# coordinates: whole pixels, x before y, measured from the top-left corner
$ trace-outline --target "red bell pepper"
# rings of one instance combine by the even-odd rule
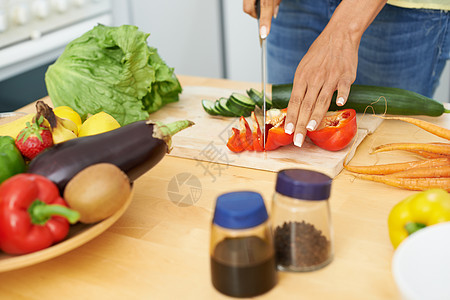
[[[266,137],[265,150],[263,147],[263,138],[260,126],[253,111],[251,117],[253,126],[252,130],[244,117],[240,117],[240,129],[232,128],[233,134],[227,144],[228,148],[234,152],[241,152],[245,150],[256,150],[254,151],[274,150],[282,146],[292,144],[294,135],[285,133],[284,128],[287,108],[281,110],[277,109],[271,109],[266,112]],[[326,150],[333,151],[337,151],[343,149],[349,144],[356,134],[357,130],[356,113],[354,109],[345,109],[326,115],[323,119],[315,131],[308,131],[307,135],[314,144]]]
[[[242,144],[240,137],[240,130],[236,128],[233,127],[232,130],[232,134],[227,143],[227,147],[232,151],[238,153],[236,152],[241,152],[245,150],[245,149]]]
[[[79,218],[79,213],[68,208],[66,203],[60,195],[59,191],[56,185],[48,179],[40,175],[30,174],[23,173],[9,178],[0,185],[0,248],[5,252],[11,254],[22,254],[34,252],[48,247],[55,243],[60,241],[66,237],[69,231],[70,223],[76,223]]]
[[[307,135],[314,144],[326,150],[333,151],[337,151],[343,149],[351,142],[357,131],[356,112],[354,109],[344,109],[325,116],[315,131],[308,131]]]
[[[268,110],[266,113],[266,130],[267,132],[266,137],[266,141],[265,150],[274,150],[282,146],[288,145],[293,142],[293,134],[286,134],[284,128],[286,115],[287,113],[287,108],[281,110],[275,109]]]
[[[263,135],[258,121],[253,111],[251,117],[253,128],[251,129],[245,118],[241,116],[240,121],[240,129],[232,128],[233,133],[228,141],[227,145],[230,150],[234,152],[241,152],[245,150],[254,150],[256,151],[273,150],[285,145],[290,145],[293,141],[293,135],[284,133],[284,123],[286,116],[287,109],[271,109],[266,112],[266,144],[264,149],[263,144]]]
[[[264,146],[263,141],[262,132],[260,128],[259,123],[256,117],[254,112],[252,110],[251,117],[253,127],[252,132],[253,143],[253,147],[255,151],[260,152],[264,150]]]
[[[240,129],[232,128],[233,132],[231,136],[228,141],[227,146],[231,151],[236,152],[241,152],[245,150],[249,150],[250,151],[254,150],[253,140],[254,140],[253,136],[254,136],[253,132],[245,118],[242,115],[239,121]]]
[[[268,130],[268,131],[265,150],[274,150],[282,146],[288,145],[292,143],[293,141],[293,135],[291,134],[286,134],[284,130],[284,126],[282,127],[273,127]]]
[[[242,115],[240,118],[240,138],[242,145],[243,149],[251,151],[254,150],[253,143],[253,138],[252,131],[248,123],[245,118]]]

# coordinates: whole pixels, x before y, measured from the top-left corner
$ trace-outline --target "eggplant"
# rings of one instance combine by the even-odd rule
[[[195,124],[187,120],[181,120],[166,125],[149,121],[137,121],[111,131],[95,135],[76,138],[57,144],[38,155],[30,163],[27,172],[45,176],[57,185],[62,195],[67,184],[78,172],[91,165],[98,163],[112,163],[126,173],[132,182],[156,165],[171,149],[171,137],[176,133]]]

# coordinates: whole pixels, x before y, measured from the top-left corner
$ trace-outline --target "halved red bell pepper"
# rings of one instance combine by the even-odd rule
[[[287,111],[287,108],[281,110],[275,109],[271,109],[266,112],[266,129],[267,133],[266,136],[266,141],[265,150],[274,150],[282,146],[288,145],[293,142],[293,134],[286,134],[284,128]]]
[[[60,195],[59,191],[56,185],[48,179],[40,175],[22,173],[9,178],[0,185],[0,248],[5,252],[11,254],[22,254],[34,252],[48,247],[55,243],[60,241],[66,237],[69,231],[69,223],[75,223],[79,218],[79,213],[68,208],[66,203]]]
[[[315,131],[308,131],[307,135],[314,144],[326,150],[333,151],[337,151],[343,149],[351,142],[357,131],[356,112],[354,109],[346,109],[334,112],[325,116]]]

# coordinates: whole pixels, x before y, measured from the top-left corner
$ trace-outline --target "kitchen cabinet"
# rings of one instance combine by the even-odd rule
[[[97,24],[113,25],[112,20],[112,0],[81,1],[61,0],[56,1],[50,0],[24,0],[16,1],[0,0],[0,112],[14,110],[47,94],[44,78],[47,67],[55,61],[70,41],[80,36]]]

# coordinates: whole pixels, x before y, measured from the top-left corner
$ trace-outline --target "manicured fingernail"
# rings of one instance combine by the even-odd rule
[[[292,134],[294,129],[294,127],[293,123],[288,123],[285,127],[285,133],[288,134]]]
[[[314,120],[310,120],[306,127],[308,130],[312,131],[316,128],[317,122]]]
[[[278,13],[279,9],[279,5],[277,5],[274,10],[274,17],[276,20]]]
[[[295,136],[294,145],[295,145],[299,147],[301,147],[303,142],[303,135],[300,133],[299,133]]]
[[[262,26],[260,29],[260,37],[261,39],[265,39],[267,36],[267,28],[266,26]]]
[[[338,106],[342,106],[344,103],[344,98],[343,97],[339,97],[336,102],[336,103]]]

